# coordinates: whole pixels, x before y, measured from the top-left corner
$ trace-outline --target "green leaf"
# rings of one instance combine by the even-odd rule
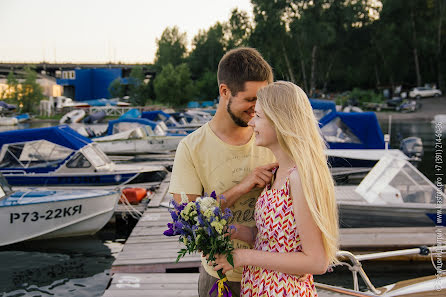
[[[226,256],[227,260],[231,266],[235,268],[234,266],[233,257],[231,253]]]

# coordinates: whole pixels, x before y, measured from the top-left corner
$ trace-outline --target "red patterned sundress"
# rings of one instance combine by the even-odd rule
[[[263,251],[287,253],[288,252],[298,252],[302,250],[299,235],[297,231],[292,202],[289,192],[289,175],[281,189],[271,189],[271,185],[267,185],[258,199],[255,208],[255,219],[258,232],[256,238],[254,249]],[[317,294],[312,274],[298,275],[292,275],[284,273],[253,266],[244,266],[241,288],[241,296],[251,297],[282,296],[317,297]]]

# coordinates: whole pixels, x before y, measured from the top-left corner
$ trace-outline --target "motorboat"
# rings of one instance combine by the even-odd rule
[[[387,297],[406,296],[416,297],[439,296],[444,296],[443,290],[446,286],[446,276],[440,265],[434,266],[433,269],[436,273],[432,275],[411,279],[405,280],[379,287],[375,287],[365,271],[361,261],[374,260],[380,260],[398,256],[410,256],[419,255],[433,258],[434,256],[441,261],[443,252],[446,248],[446,246],[441,245],[429,247],[425,246],[406,249],[356,255],[348,251],[337,251],[337,257],[341,262],[336,266],[347,266],[352,273],[353,283],[353,288],[347,288],[315,282],[316,289],[327,294],[327,296],[354,296],[358,297],[377,296]],[[361,278],[366,287],[365,291],[360,291],[359,278]]]
[[[132,155],[154,153],[162,153],[176,150],[177,147],[180,141],[184,138],[185,134],[170,134],[166,133],[161,124],[144,119],[134,118],[124,118],[119,120],[110,121],[107,131],[108,136],[93,138],[92,140],[97,143],[98,147],[107,154],[114,155]]]
[[[85,116],[85,111],[81,109],[75,109],[65,114],[59,121],[60,124],[64,124],[77,123],[81,121]]]
[[[350,185],[342,185],[334,187],[339,210],[339,220],[341,228],[393,227],[423,227],[446,226],[446,213],[437,210],[446,208],[446,194],[434,184],[406,159],[402,159],[395,155],[389,154],[381,158],[361,182],[358,186]]]
[[[146,111],[141,113],[141,118],[147,119],[156,122],[162,122],[170,129],[186,129],[190,130],[189,133],[200,127],[212,118],[211,114],[200,112],[201,113],[196,113],[189,111],[179,113],[169,114],[163,111],[159,110],[153,111]]]
[[[55,190],[36,188],[23,189],[16,191],[12,190],[4,177],[0,173],[0,225],[0,246],[8,245],[29,240],[90,235],[96,233],[109,221],[120,198],[120,190]]]
[[[0,117],[0,125],[3,126],[13,126],[18,124],[19,122],[17,118],[13,117]]]
[[[375,112],[340,112],[336,111],[336,106],[334,102],[326,100],[310,99],[311,104],[316,118],[319,122],[321,132],[328,146],[327,154],[331,167],[373,167],[376,163],[382,157],[390,152],[398,156],[402,151],[412,163],[417,164],[423,155],[423,145],[420,137],[409,137],[401,141],[401,145],[399,149],[393,149],[389,147],[389,143],[390,139],[385,139],[376,116]]]
[[[18,123],[22,123],[30,120],[31,118],[29,114],[27,113],[23,113],[25,114],[20,114],[15,116],[15,117],[18,121]]]
[[[106,113],[104,110],[100,110],[87,116],[81,121],[86,124],[94,124],[99,123],[106,117]]]
[[[113,186],[127,184],[158,182],[164,179],[167,173],[166,167],[160,166],[125,164],[115,164],[91,140],[81,135],[66,125],[42,128],[9,131],[0,133],[0,171],[12,186]]]

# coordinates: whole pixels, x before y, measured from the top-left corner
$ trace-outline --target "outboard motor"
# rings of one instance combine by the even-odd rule
[[[416,161],[416,162],[420,161],[424,154],[423,145],[421,138],[417,137],[410,137],[403,139],[400,143],[400,150],[402,150],[411,160],[412,161]]]

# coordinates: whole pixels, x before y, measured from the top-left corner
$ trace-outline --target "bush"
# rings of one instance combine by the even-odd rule
[[[336,104],[344,106],[344,105],[348,105],[353,103],[357,103],[358,106],[362,105],[367,102],[377,103],[381,103],[385,102],[385,99],[383,95],[375,93],[375,91],[371,90],[363,90],[358,88],[354,88],[352,91],[350,91],[342,93],[335,98]]]

